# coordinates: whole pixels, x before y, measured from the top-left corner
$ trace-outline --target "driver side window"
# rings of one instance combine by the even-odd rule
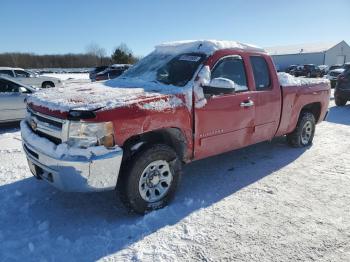
[[[15,93],[19,92],[19,85],[18,85],[15,83],[8,81],[4,79],[0,79],[0,93]]]
[[[211,73],[211,77],[212,79],[217,78],[223,78],[231,80],[236,84],[235,87],[235,91],[237,92],[248,91],[246,75],[243,60],[240,56],[230,56],[222,59],[217,63]]]
[[[21,70],[14,70],[16,75],[16,77],[22,77],[26,78],[30,77],[30,74],[28,72]]]

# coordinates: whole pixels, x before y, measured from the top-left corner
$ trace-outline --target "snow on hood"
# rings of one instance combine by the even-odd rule
[[[164,43],[159,45],[155,47],[156,52],[169,53],[176,53],[197,52],[201,52],[211,56],[215,51],[223,49],[232,49],[245,50],[261,52],[266,52],[261,48],[253,45],[241,43],[234,41],[229,41],[207,40],[189,40],[185,41],[180,41]]]
[[[173,108],[183,104],[182,100],[174,95],[181,92],[178,87],[168,86],[164,87],[159,84],[134,82],[130,83],[118,81],[106,81],[108,82],[98,83],[74,84],[68,85],[64,88],[56,88],[44,89],[32,95],[28,98],[28,102],[38,106],[45,107],[53,111],[67,112],[73,109],[78,110],[95,110],[97,109],[106,110],[140,103],[139,107],[150,110],[163,110],[167,108]],[[154,100],[149,102],[146,100]]]
[[[329,80],[328,79],[320,78],[313,79],[311,78],[295,77],[289,74],[284,72],[280,72],[279,74],[278,72],[278,77],[279,81],[282,86],[299,86],[308,85],[319,84],[324,83],[329,84]]]
[[[342,73],[346,70],[343,68],[337,68],[339,69],[335,69],[328,72]]]

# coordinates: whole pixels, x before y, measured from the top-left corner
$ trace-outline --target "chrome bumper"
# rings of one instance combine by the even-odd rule
[[[49,183],[63,191],[76,192],[88,192],[110,190],[114,189],[116,186],[122,160],[123,152],[119,146],[111,149],[106,153],[102,155],[94,155],[88,158],[79,156],[73,156],[65,155],[59,158],[47,154],[33,144],[28,143],[22,134],[23,148],[28,160],[29,166],[32,172],[37,178],[41,178],[45,180]],[[43,139],[39,135],[37,139]]]

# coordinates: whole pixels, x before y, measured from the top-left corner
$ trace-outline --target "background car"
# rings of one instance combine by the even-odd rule
[[[21,68],[1,67],[0,68],[0,76],[5,76],[9,77],[17,82],[21,83],[25,85],[34,87],[43,88],[48,88],[62,86],[62,83],[60,79],[52,77],[40,76],[31,72],[28,71]]]
[[[119,65],[119,64],[117,65],[113,65],[101,72],[96,74],[96,78],[95,76],[96,81],[100,81],[104,80],[113,79],[119,76],[131,66],[132,65],[125,64]]]
[[[329,66],[327,65],[319,65],[318,67],[321,72],[321,76],[323,76],[327,74],[329,70]]]
[[[285,71],[287,73],[292,74],[293,71],[297,69],[298,65],[291,65],[288,67],[287,68]]]
[[[350,101],[350,66],[349,68],[339,75],[337,81],[334,94],[336,106],[343,106],[348,102],[346,101]]]
[[[92,71],[89,72],[89,77],[91,81],[96,81],[96,75],[101,72],[108,68],[108,66],[97,66],[99,67],[95,67]]]
[[[0,123],[9,122],[13,122],[22,120],[26,114],[26,107],[25,100],[28,94],[34,93],[37,89],[30,86],[25,85],[12,79],[8,77],[0,76]]]
[[[338,76],[344,72],[345,71],[349,69],[350,69],[350,63],[345,63],[345,64],[338,67],[340,65],[334,65],[329,68],[336,68],[328,71],[326,78],[330,80],[331,86],[331,88],[335,88],[336,84],[337,84]]]
[[[321,71],[318,67],[313,64],[306,64],[301,67],[297,67],[297,70],[294,71],[294,75],[297,76],[304,76],[309,78],[314,77],[320,77],[321,75]]]

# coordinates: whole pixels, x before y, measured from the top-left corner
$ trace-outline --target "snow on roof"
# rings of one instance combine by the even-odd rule
[[[229,41],[207,40],[186,40],[184,41],[180,41],[164,43],[157,46],[155,48],[157,52],[170,53],[198,52],[202,52],[209,55],[213,53],[218,50],[225,49],[232,49],[245,50],[261,52],[266,52],[261,48],[254,45],[241,43],[234,41]]]
[[[323,52],[328,50],[341,42],[339,40],[338,42],[318,43],[299,44],[282,46],[268,47],[265,48],[266,52],[267,52],[271,55],[280,55],[293,54],[310,53],[314,53]]]

